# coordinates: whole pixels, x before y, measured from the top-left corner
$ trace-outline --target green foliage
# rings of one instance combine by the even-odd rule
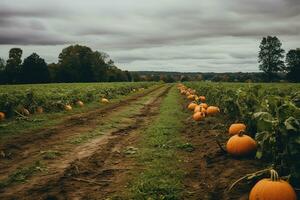
[[[300,71],[300,49],[295,49],[297,50],[291,50],[287,53],[286,57],[287,69],[287,78],[291,81],[296,82],[300,82],[300,75],[299,77]]]
[[[110,99],[120,95],[127,95],[135,89],[142,88],[146,88],[155,83],[138,82],[140,83],[87,83],[65,84],[19,85],[0,86],[0,111],[5,112],[7,115],[9,117],[14,115],[14,110],[21,106],[25,107],[32,113],[34,112],[37,106],[42,106],[46,112],[60,111],[63,110],[65,104],[74,104],[78,99],[86,103],[97,101],[102,97]]]
[[[286,175],[291,174],[292,181],[296,184],[300,184],[300,163],[299,159],[300,155],[300,118],[299,95],[300,85],[294,84],[225,84],[190,82],[184,84],[187,86],[197,90],[198,94],[206,96],[210,105],[214,104],[218,105],[225,114],[230,118],[232,122],[238,121],[246,123],[248,128],[248,133],[255,137],[258,143],[257,158],[270,162],[281,172],[279,173]]]

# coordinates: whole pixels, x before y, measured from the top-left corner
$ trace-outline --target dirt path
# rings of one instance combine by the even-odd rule
[[[186,174],[184,183],[185,187],[185,199],[192,200],[210,200],[221,199],[223,200],[248,199],[248,193],[252,185],[247,183],[243,182],[236,187],[229,193],[226,189],[236,180],[246,174],[254,172],[264,168],[261,163],[253,158],[239,159],[233,158],[221,151],[216,142],[216,135],[221,134],[226,137],[220,142],[225,146],[227,136],[226,136],[227,126],[225,118],[221,116],[206,118],[204,122],[196,123],[190,118],[186,119],[185,123],[187,128],[183,135],[188,143],[192,144],[195,150],[189,153],[184,153],[185,160],[184,163],[184,169],[186,169]]]
[[[30,177],[29,175],[27,184],[12,184],[0,190],[2,199],[102,199],[102,197],[110,195],[121,186],[120,182],[124,181],[122,177],[128,170],[131,163],[127,158],[130,153],[134,153],[134,148],[126,148],[134,144],[138,139],[138,133],[151,119],[158,109],[162,98],[169,90],[169,86],[164,86],[132,99],[126,102],[121,102],[120,105],[113,106],[109,109],[86,114],[76,117],[76,123],[73,123],[74,118],[70,120],[70,124],[60,125],[64,128],[55,128],[50,132],[50,136],[46,135],[45,139],[34,139],[28,143],[24,142],[16,148],[17,153],[13,152],[14,157],[10,160],[5,160],[1,166],[0,171],[0,177],[3,178],[20,167],[27,165],[41,158],[41,150],[45,150],[50,149],[60,153],[61,155],[51,160],[42,160],[45,169]]]

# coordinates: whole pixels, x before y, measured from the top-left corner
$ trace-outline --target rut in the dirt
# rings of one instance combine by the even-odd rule
[[[122,191],[126,183],[128,173],[130,173],[130,169],[138,167],[134,164],[130,158],[130,153],[137,150],[133,147],[138,140],[139,133],[151,120],[156,114],[159,108],[160,103],[165,94],[169,91],[170,87],[165,87],[153,94],[153,96],[138,113],[130,117],[133,121],[126,126],[110,132],[107,136],[103,136],[88,143],[86,147],[95,146],[95,148],[82,158],[66,164],[63,169],[62,173],[55,173],[52,175],[45,175],[45,177],[38,178],[35,183],[20,187],[11,187],[2,194],[3,198],[30,199],[102,199],[113,194],[118,191]]]

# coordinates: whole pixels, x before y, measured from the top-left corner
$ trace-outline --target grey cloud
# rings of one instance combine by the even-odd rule
[[[40,49],[41,53],[49,58],[48,62],[54,62],[53,58],[57,58],[58,49],[55,45],[79,43],[90,46],[94,49],[108,52],[118,65],[129,70],[154,70],[168,69],[172,71],[199,71],[203,70],[226,71],[238,70],[251,71],[258,71],[257,56],[259,43],[262,37],[268,35],[276,35],[281,39],[286,50],[300,46],[299,38],[300,28],[300,1],[296,0],[230,0],[226,1],[220,0],[201,1],[197,0],[163,0],[159,1],[117,0],[112,1],[96,0],[82,1],[62,0],[40,1],[36,0],[18,1],[1,0],[0,7],[0,52],[6,52],[2,48],[6,48],[10,45],[21,45],[32,46],[32,51],[39,45],[52,45],[55,50],[48,54],[46,49]]]

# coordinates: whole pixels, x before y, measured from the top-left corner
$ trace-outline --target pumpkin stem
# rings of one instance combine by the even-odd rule
[[[242,137],[245,133],[245,131],[244,130],[240,130],[238,134],[239,137]]]
[[[271,169],[270,172],[271,177],[271,181],[278,181],[279,180],[279,176],[277,172],[273,169]]]

